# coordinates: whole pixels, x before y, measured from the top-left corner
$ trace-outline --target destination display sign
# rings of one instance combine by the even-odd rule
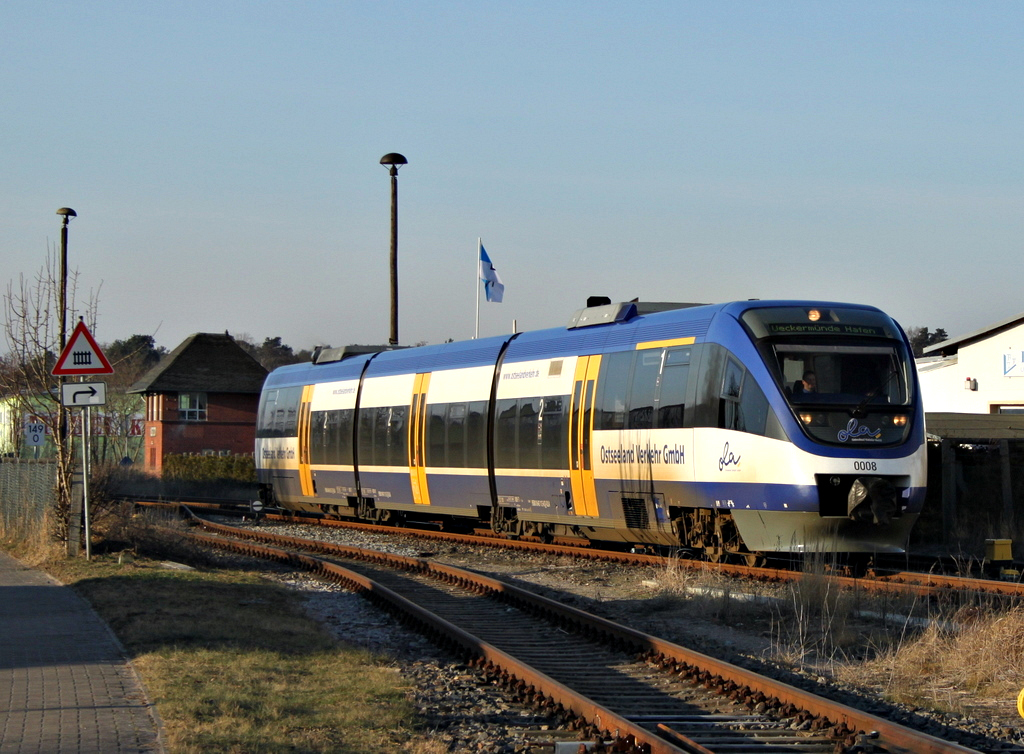
[[[798,323],[768,323],[767,327],[770,334],[775,335],[841,335],[856,336],[885,337],[885,332],[883,328],[869,325],[850,324],[831,322],[800,322]]]

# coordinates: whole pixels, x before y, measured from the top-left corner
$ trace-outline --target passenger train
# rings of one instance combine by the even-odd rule
[[[382,522],[416,520],[486,527],[509,536],[569,537],[681,548],[717,560],[732,556],[752,561],[766,552],[901,552],[923,504],[926,479],[924,416],[910,346],[901,328],[882,311],[869,306],[822,302],[753,300],[714,305],[603,303],[577,311],[566,327],[415,348],[351,347],[318,350],[311,362],[277,368],[266,379],[259,408],[256,455],[261,497],[267,506]]]

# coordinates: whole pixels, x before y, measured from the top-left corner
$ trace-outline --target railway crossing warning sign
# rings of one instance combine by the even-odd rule
[[[75,376],[113,374],[114,370],[82,320],[80,320],[51,372],[54,376]]]

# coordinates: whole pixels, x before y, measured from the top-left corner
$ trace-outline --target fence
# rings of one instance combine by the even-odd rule
[[[1024,440],[1004,439],[988,441],[945,440],[929,443],[928,491],[924,510],[911,538],[912,547],[922,551],[962,552],[981,557],[986,538],[1006,538],[1019,542],[1024,541]]]
[[[23,532],[43,526],[46,514],[53,501],[57,475],[57,464],[51,460],[24,460],[12,458],[0,458],[0,532]]]

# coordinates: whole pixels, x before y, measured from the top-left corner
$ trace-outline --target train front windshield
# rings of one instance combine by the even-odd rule
[[[894,444],[904,441],[911,426],[913,401],[910,358],[897,327],[887,316],[879,312],[839,308],[825,309],[783,307],[749,310],[742,319],[758,341],[760,350],[805,432],[818,441],[833,444]]]

